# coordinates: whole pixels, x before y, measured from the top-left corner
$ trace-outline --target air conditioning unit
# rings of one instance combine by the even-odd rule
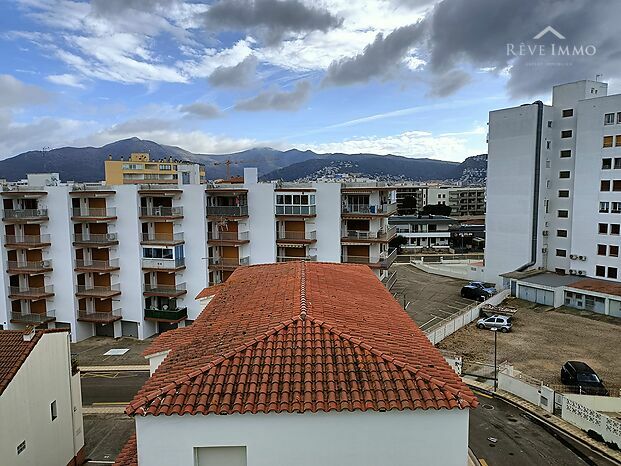
[[[570,255],[570,259],[574,260],[578,259],[578,255],[572,254]]]
[[[577,271],[574,269],[570,269],[569,271],[570,275],[577,275]]]
[[[587,256],[579,256],[579,260],[584,261],[586,261],[587,260]]]
[[[549,235],[549,231],[547,230],[543,230],[542,233],[543,236],[547,236]]]
[[[578,272],[578,276],[579,275],[583,276],[586,275],[586,271],[584,270],[579,270]]]

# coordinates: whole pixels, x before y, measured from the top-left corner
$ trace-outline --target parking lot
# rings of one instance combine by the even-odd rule
[[[461,280],[427,273],[417,269],[409,264],[394,264],[390,269],[397,272],[397,280],[391,291],[395,297],[402,305],[407,306],[406,310],[419,327],[424,330],[442,320],[449,317],[476,303],[471,300],[462,298],[460,294],[461,288],[468,282]]]
[[[552,309],[548,306],[539,305],[510,297],[505,304],[519,309],[514,317],[512,332],[505,334],[499,332],[497,344],[498,362],[507,361],[517,369],[530,376],[552,385],[560,384],[560,368],[567,360],[578,360],[586,362],[597,372],[609,389],[621,389],[621,359],[618,352],[618,348],[621,341],[621,320],[584,311],[566,308]],[[468,359],[483,362],[493,362],[494,352],[494,332],[476,328],[476,321],[438,343],[438,347],[461,355]]]

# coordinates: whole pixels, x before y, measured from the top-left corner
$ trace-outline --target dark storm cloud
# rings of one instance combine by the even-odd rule
[[[308,99],[310,95],[311,84],[307,81],[298,82],[294,90],[290,92],[283,92],[275,90],[267,90],[250,99],[239,102],[235,105],[235,109],[239,110],[252,111],[277,110],[278,111],[294,111],[299,109]]]
[[[179,111],[186,114],[186,116],[191,117],[205,119],[210,119],[217,118],[222,116],[222,114],[218,107],[215,106],[208,103],[196,102],[191,104],[185,105],[179,107]]]
[[[440,75],[435,75],[431,84],[431,88],[429,94],[434,97],[444,97],[453,94],[471,81],[471,76],[467,73],[458,69],[454,69]]]
[[[256,57],[250,55],[236,65],[228,67],[223,66],[216,68],[214,72],[209,76],[208,80],[211,85],[221,87],[243,87],[252,83],[255,77],[256,68],[258,61]]]
[[[211,6],[204,16],[208,27],[219,29],[228,28],[232,29],[259,30],[267,42],[271,44],[279,42],[286,33],[293,33],[317,31],[325,32],[340,25],[343,21],[324,8],[314,7],[309,7],[297,0],[223,0]]]

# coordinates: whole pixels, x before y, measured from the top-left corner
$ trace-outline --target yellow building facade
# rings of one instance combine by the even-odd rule
[[[201,183],[205,181],[205,170],[202,165],[191,162],[170,159],[151,160],[149,153],[131,153],[128,160],[115,160],[109,159],[105,161],[105,185],[134,184],[190,184]]]

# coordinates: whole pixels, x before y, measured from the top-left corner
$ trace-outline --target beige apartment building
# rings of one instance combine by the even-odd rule
[[[205,170],[203,166],[192,162],[176,160],[171,158],[159,160],[150,160],[149,153],[132,153],[127,160],[112,160],[111,157],[105,161],[105,185],[135,184],[190,184],[201,183],[205,181]]]

